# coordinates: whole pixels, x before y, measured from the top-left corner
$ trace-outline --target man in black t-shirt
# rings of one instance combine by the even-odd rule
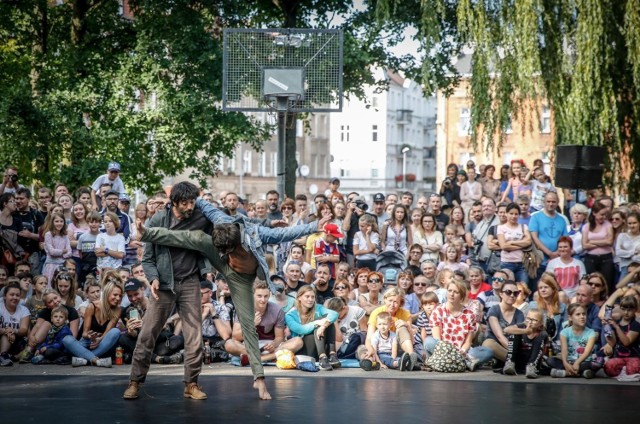
[[[19,219],[21,223],[20,230],[18,234],[18,243],[28,255],[32,273],[39,273],[40,267],[40,258],[39,237],[38,230],[44,223],[44,217],[39,211],[30,207],[29,204],[32,196],[30,190],[26,188],[19,188],[16,193],[16,210],[13,215],[15,218]]]

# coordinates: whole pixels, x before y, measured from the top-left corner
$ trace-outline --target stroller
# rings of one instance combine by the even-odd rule
[[[385,281],[385,285],[397,285],[397,277],[400,272],[407,267],[407,260],[403,254],[397,251],[383,251],[376,257],[376,271],[382,273]]]

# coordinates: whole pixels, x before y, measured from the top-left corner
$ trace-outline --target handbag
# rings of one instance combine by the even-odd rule
[[[466,363],[466,359],[460,351],[452,343],[445,341],[439,341],[434,350],[433,354],[426,361],[425,366],[431,370],[439,372],[450,373],[458,373],[465,372],[467,368]]]
[[[523,256],[523,266],[527,271],[529,278],[536,278],[538,270],[544,259],[543,253],[538,249],[533,241],[532,241],[529,247],[522,248]],[[524,234],[524,228],[523,231]]]
[[[487,269],[488,273],[492,275],[493,274],[501,269],[501,258],[497,251],[491,251],[491,253],[487,261]]]

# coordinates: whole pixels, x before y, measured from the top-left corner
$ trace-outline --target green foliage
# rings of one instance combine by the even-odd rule
[[[533,129],[539,125],[538,109],[531,108],[546,100],[554,110],[556,143],[605,146],[609,154],[606,159],[607,181],[614,190],[625,188],[631,199],[640,199],[640,179],[636,170],[640,157],[639,123],[640,99],[640,3],[636,0],[520,0],[516,1],[424,0],[403,4],[402,10],[420,8],[420,20],[408,19],[399,8],[395,9],[396,0],[377,0],[381,16],[404,21],[408,26],[417,24],[424,54],[422,73],[425,86],[430,90],[438,88],[448,93],[455,82],[455,70],[448,66],[445,71],[454,78],[442,78],[443,62],[434,58],[434,52],[445,51],[449,62],[465,44],[474,48],[470,93],[472,100],[472,145],[491,150],[497,140],[499,148],[510,113]]]
[[[0,75],[4,83],[0,89],[0,155],[6,163],[14,163],[20,168],[23,182],[38,181],[46,185],[61,179],[73,187],[89,184],[106,169],[107,161],[116,160],[123,164],[122,176],[127,186],[150,192],[160,187],[163,177],[194,168],[193,177],[204,183],[206,176],[214,175],[219,157],[231,155],[237,142],[248,142],[257,150],[269,135],[267,129],[241,114],[222,112],[219,106],[221,91],[222,44],[218,29],[221,6],[215,1],[184,1],[132,0],[128,3],[137,11],[133,20],[120,16],[116,0],[72,0],[59,7],[49,6],[46,0],[29,2],[0,2],[0,15],[4,17],[0,22]]]

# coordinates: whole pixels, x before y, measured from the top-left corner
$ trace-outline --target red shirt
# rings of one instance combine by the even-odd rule
[[[478,291],[474,294],[469,289],[468,294],[468,298],[471,300],[477,299],[478,296],[483,292],[492,290],[491,286],[485,282],[483,282],[480,287]]]

